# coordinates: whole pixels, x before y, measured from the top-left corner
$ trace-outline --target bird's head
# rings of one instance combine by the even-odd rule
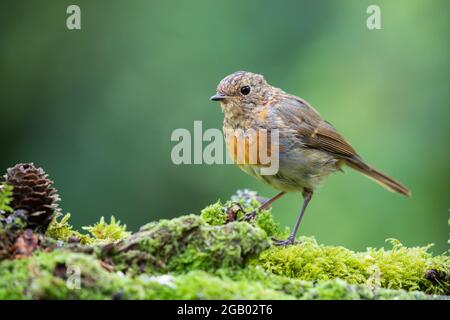
[[[265,103],[271,95],[272,88],[266,81],[262,75],[244,71],[238,71],[227,76],[221,80],[217,87],[216,94],[209,98],[213,101],[220,101],[222,106],[222,107],[231,106],[245,107],[245,106],[266,104]]]

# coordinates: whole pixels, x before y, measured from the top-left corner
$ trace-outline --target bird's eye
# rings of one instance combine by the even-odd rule
[[[247,95],[249,94],[251,90],[250,86],[242,86],[240,89],[241,94],[243,95]]]

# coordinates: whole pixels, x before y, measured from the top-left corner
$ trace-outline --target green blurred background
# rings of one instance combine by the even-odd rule
[[[195,212],[220,198],[227,199],[239,188],[251,188],[268,197],[276,192],[231,165],[205,165],[177,166],[171,163],[171,132],[177,128],[193,129],[193,120],[202,120],[204,128],[221,128],[222,116],[219,105],[208,100],[220,79],[237,69],[263,73],[270,83],[307,99],[347,138],[368,162],[405,183],[414,193],[409,199],[387,192],[376,184],[354,172],[332,175],[315,196],[303,221],[300,234],[316,236],[321,243],[343,245],[358,250],[370,246],[383,246],[385,238],[394,237],[409,245],[436,244],[433,251],[442,252],[448,248],[449,189],[450,43],[450,1],[311,1],[59,1],[2,1],[0,5],[0,116],[1,122],[0,167],[4,170],[18,162],[34,162],[48,172],[60,191],[64,212],[72,212],[72,221],[77,226],[92,224],[102,216],[114,215],[134,231],[145,222]],[[292,227],[301,203],[300,195],[292,194],[274,204],[274,214],[283,225]],[[69,32],[66,27],[66,8],[70,3],[81,6],[82,30]],[[382,30],[368,31],[366,8],[371,4],[381,5]]]

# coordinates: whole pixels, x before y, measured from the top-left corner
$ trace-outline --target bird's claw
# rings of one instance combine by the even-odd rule
[[[247,213],[244,215],[243,220],[248,222],[249,221],[253,220],[256,216],[257,215],[257,211],[255,209],[254,211]]]
[[[277,246],[288,246],[294,244],[295,240],[295,238],[293,237],[289,237],[289,238],[285,240],[281,240],[273,238],[272,239],[274,245]]]
[[[242,205],[237,202],[232,202],[230,206],[226,208],[226,212],[227,216],[226,223],[227,223],[238,220],[237,219],[237,214],[240,212],[244,213],[245,212],[242,206]]]

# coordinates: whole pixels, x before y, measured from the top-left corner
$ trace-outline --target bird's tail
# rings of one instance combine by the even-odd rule
[[[400,183],[384,174],[371,167],[359,159],[346,160],[346,164],[352,168],[362,173],[373,180],[378,183],[389,191],[399,193],[406,196],[411,196],[411,191],[406,187]]]

